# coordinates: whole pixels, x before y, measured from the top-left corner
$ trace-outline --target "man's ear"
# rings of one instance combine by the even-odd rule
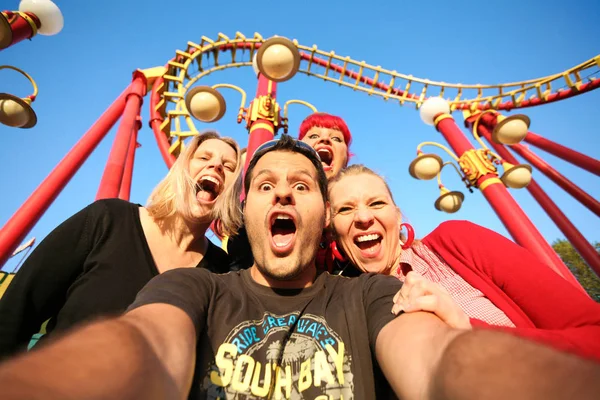
[[[331,212],[330,205],[329,201],[326,201],[325,206],[325,223],[323,229],[324,229],[330,226],[331,220]]]

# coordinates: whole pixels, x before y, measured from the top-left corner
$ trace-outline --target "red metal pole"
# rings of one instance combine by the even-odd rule
[[[503,223],[506,228],[518,244],[530,251],[560,275],[567,278],[570,273],[560,258],[535,227],[508,191],[502,182],[494,172],[478,178],[477,185]],[[438,117],[436,127],[460,158],[464,152],[475,149],[449,114],[446,118]]]
[[[140,147],[137,141],[138,132],[141,127],[141,118],[139,115],[136,119],[136,123],[135,127],[132,132],[131,137],[130,144],[129,142],[127,157],[124,170],[124,173],[119,193],[119,198],[123,200],[129,201],[130,197],[132,177],[133,177],[133,170],[134,166],[136,149]]]
[[[18,246],[54,200],[116,122],[121,115],[125,107],[127,93],[130,91],[128,87],[102,115],[77,143],[7,222],[0,232],[0,268],[4,265],[12,253]]]
[[[566,147],[543,137],[532,132],[528,132],[528,133],[524,140],[530,144],[571,163],[596,175],[600,176],[600,160],[595,159],[586,155]]]
[[[166,136],[160,129],[163,119],[158,109],[153,106],[158,104],[158,88],[163,84],[164,80],[161,76],[154,81],[151,93],[150,110],[150,125],[153,131],[160,152],[168,168],[171,168],[176,159],[169,151],[170,145]]]
[[[21,12],[3,11],[0,15],[0,32],[3,26],[8,26],[9,28],[6,36],[0,39],[0,50],[5,49],[17,43],[26,39],[31,39],[37,33],[37,29],[41,28],[41,23],[38,17],[34,14],[30,12],[20,13]]]
[[[146,94],[146,89],[147,81],[143,73],[136,71],[131,86],[131,90],[127,95],[126,104],[122,119],[118,130],[104,171],[96,198],[96,200],[108,198],[114,198],[118,197],[124,172],[127,156],[127,152],[131,137],[136,124],[136,117],[139,115],[144,95]]]
[[[532,180],[527,187],[527,189],[574,247],[584,259],[592,268],[599,277],[600,275],[600,255],[595,249],[584,237],[579,230],[575,227],[561,210],[551,199],[535,180]],[[504,159],[510,163],[515,164],[519,163],[517,159],[511,154],[505,146],[496,143],[491,140],[491,133],[484,125],[479,125],[478,130],[479,134],[485,137],[497,153]]]
[[[590,172],[600,176],[600,161],[579,152],[566,147],[543,137],[532,132],[528,132],[524,140],[532,145]],[[481,123],[484,123],[490,130],[494,129],[497,123],[497,117],[498,113],[486,113],[481,115]]]
[[[259,117],[251,122],[249,129],[249,135],[246,160],[244,168],[245,171],[251,158],[256,149],[262,144],[274,138],[275,130],[273,122],[266,118],[262,118],[259,111]],[[252,109],[256,107],[261,107],[261,98],[267,96],[271,96],[271,107],[275,107],[276,95],[276,91],[277,83],[270,80],[259,74],[258,79],[258,86],[255,99],[253,101],[249,112],[252,113]]]
[[[600,202],[595,199],[557,171],[541,158],[521,144],[511,145],[513,150],[559,186],[593,212],[598,216],[600,216]]]

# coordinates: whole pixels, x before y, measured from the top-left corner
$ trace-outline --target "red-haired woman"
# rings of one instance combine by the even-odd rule
[[[352,140],[352,136],[344,120],[340,117],[325,113],[314,113],[305,119],[300,126],[298,139],[310,145],[319,153],[327,178],[330,179],[336,176],[342,168],[345,168],[351,155],[349,149]]]

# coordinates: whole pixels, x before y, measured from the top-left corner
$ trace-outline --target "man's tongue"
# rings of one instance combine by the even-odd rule
[[[277,247],[283,247],[289,244],[292,240],[294,236],[296,230],[294,224],[290,222],[286,222],[284,223],[276,223],[272,229],[272,233],[273,241]]]

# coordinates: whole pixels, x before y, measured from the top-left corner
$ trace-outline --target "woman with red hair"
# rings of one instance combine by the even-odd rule
[[[352,136],[344,120],[340,117],[325,113],[314,113],[305,119],[300,126],[298,139],[312,146],[318,153],[321,159],[327,178],[330,179],[336,176],[342,168],[346,167],[350,157],[349,148],[352,140]]]

